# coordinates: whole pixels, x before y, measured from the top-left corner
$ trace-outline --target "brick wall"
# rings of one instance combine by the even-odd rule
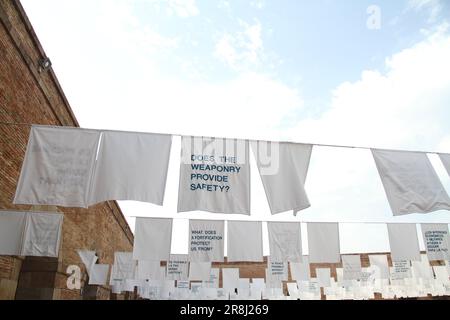
[[[82,209],[42,206],[36,207],[21,205],[15,207],[12,203],[27,143],[30,127],[22,125],[10,125],[0,124],[0,209],[57,211],[64,214],[61,250],[58,259],[22,257],[0,257],[0,299],[83,299],[82,290],[68,290],[66,284],[67,277],[66,270],[68,265],[75,264],[83,266],[75,250],[84,249],[98,250],[99,262],[112,264],[114,251],[132,251],[133,235],[117,203],[113,201],[102,203],[87,209]],[[61,126],[79,126],[52,69],[40,72],[38,62],[45,54],[19,1],[0,0],[0,122],[47,124]],[[101,299],[110,298],[109,288],[89,288],[84,291],[95,292],[94,297]]]

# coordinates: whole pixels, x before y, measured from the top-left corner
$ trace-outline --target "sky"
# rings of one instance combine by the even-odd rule
[[[426,151],[450,152],[450,2],[445,0],[359,0],[317,0],[311,1],[269,0],[228,1],[220,0],[95,0],[64,1],[51,0],[22,0],[23,5],[42,44],[81,127],[192,135],[261,139]],[[393,216],[369,150],[320,147],[314,147],[305,188],[312,206],[295,217],[290,212],[271,216],[256,166],[252,163],[251,189],[252,216],[211,214],[202,212],[177,213],[180,137],[174,137],[171,154],[164,206],[128,201],[118,202],[134,231],[134,216],[184,218],[174,220],[172,253],[188,253],[188,218],[251,220],[352,222],[340,224],[341,253],[390,251],[385,224],[364,224],[355,222],[450,222],[449,212],[439,211],[424,215]],[[435,154],[429,156],[446,189],[450,194],[450,178]],[[306,225],[302,224],[303,252],[307,253]],[[267,233],[264,228],[264,253],[268,254]]]

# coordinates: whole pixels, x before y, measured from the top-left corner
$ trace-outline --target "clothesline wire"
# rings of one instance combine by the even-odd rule
[[[412,222],[402,221],[361,221],[363,222],[355,221],[320,221],[298,220],[279,220],[257,219],[253,220],[235,219],[222,219],[216,218],[212,219],[208,218],[203,218],[173,217],[165,217],[157,216],[159,217],[139,216],[133,216],[127,216],[131,218],[158,219],[188,220],[195,220],[218,221],[246,222],[266,222],[301,223],[327,223],[350,224],[403,224],[450,224],[450,222],[424,222],[416,221]]]
[[[219,139],[244,140],[252,142],[256,142],[260,141],[265,142],[286,143],[310,145],[322,147],[342,148],[357,149],[363,149],[367,150],[376,149],[380,149],[390,151],[415,152],[431,154],[442,154],[445,152],[414,150],[403,150],[399,149],[379,148],[374,148],[363,146],[340,145],[336,144],[312,143],[299,142],[293,141],[285,141],[281,140],[277,141],[273,140],[264,140],[239,138],[227,137],[212,137]],[[146,132],[140,132],[121,130],[99,129],[90,129],[88,130],[107,131],[126,132],[155,134],[176,136],[181,137],[194,137],[198,138],[207,136],[192,135],[175,133],[173,134],[168,133]],[[36,124],[16,122],[8,122],[0,121],[0,125],[21,126],[43,126],[59,128],[74,128],[81,129],[80,127],[64,126],[60,126],[41,124]]]

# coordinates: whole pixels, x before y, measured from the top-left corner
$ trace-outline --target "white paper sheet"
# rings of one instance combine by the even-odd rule
[[[103,131],[92,185],[92,190],[89,204],[93,204],[108,200],[132,200],[152,203],[158,205],[162,205],[164,196],[172,138],[172,135],[110,131]]]
[[[100,135],[99,131],[76,128],[32,126],[25,156],[13,203],[18,204],[43,205],[52,205],[68,207],[87,207],[90,187],[96,154]]]
[[[301,262],[302,260],[301,223],[291,222],[268,222],[269,245],[271,258],[275,261],[284,261]]]
[[[250,143],[256,160],[269,205],[272,214],[293,210],[296,212],[310,207],[310,203],[304,188],[312,150],[312,145],[292,143],[278,143],[259,141]]]
[[[158,261],[165,261],[169,260],[172,236],[172,219],[154,218],[136,218],[135,233],[133,252],[133,259],[137,260]]]
[[[262,230],[262,222],[244,221],[227,221],[227,261],[230,262],[240,261],[247,262],[263,262]]]
[[[416,152],[390,151],[372,149],[372,153],[380,176],[390,205],[394,216],[415,213],[427,213],[438,210],[450,210],[450,199],[436,173],[426,153]]]
[[[391,251],[391,257],[393,261],[410,260],[419,261],[421,260],[420,255],[419,244],[417,235],[416,224],[398,224],[387,224]]]
[[[54,213],[29,213],[27,216],[23,243],[21,255],[26,256],[35,256],[58,257],[60,245],[61,230],[63,221],[63,215]]]
[[[236,214],[250,214],[250,180],[249,151],[248,141],[213,138],[202,138],[182,137],[182,151],[178,200],[178,212],[182,212],[198,210],[215,213]]]
[[[449,229],[448,224],[421,224],[422,235],[424,240],[425,247],[429,260],[450,260],[450,244]]]
[[[337,223],[307,223],[308,238],[309,256],[310,263],[339,263],[340,261],[339,227]]]
[[[189,220],[189,249],[188,253],[189,257],[189,261],[200,262],[224,262],[224,221],[204,220]]]

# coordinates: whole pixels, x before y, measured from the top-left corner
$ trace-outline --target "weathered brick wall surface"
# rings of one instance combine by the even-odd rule
[[[65,273],[68,265],[75,264],[82,266],[75,249],[86,249],[97,250],[99,262],[112,264],[114,251],[132,251],[133,235],[116,202],[112,201],[99,204],[87,209],[82,209],[42,206],[38,207],[24,206],[16,206],[12,203],[28,139],[30,127],[25,125],[10,125],[0,124],[0,209],[58,211],[64,213],[64,219],[60,255],[58,259],[9,257],[0,256],[0,299],[26,299],[30,298],[63,299],[82,299],[81,290],[68,290],[66,285],[67,277]],[[0,0],[0,122],[47,124],[52,125],[79,126],[52,70],[40,72],[38,62],[45,54],[36,37],[19,1]],[[109,287],[95,289],[97,298],[104,299],[109,298]]]

